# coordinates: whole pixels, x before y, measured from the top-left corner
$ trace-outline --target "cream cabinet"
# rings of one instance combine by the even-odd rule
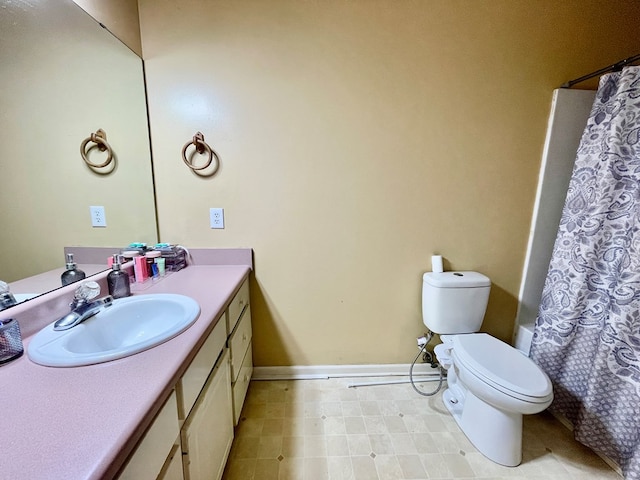
[[[218,322],[196,355],[176,387],[179,399],[178,406],[179,410],[178,414],[182,423],[189,415],[195,403],[202,391],[208,378],[222,354],[226,344],[226,334],[225,317],[222,317]]]
[[[234,420],[234,425],[238,424],[239,419],[253,371],[252,353],[251,346],[249,346],[246,353],[236,381],[232,385]]]
[[[179,443],[179,426],[177,412],[177,397],[174,389],[162,408],[145,434],[119,476],[119,480],[153,480],[157,478],[172,478],[176,480],[181,480],[182,476],[172,477],[161,476],[164,470],[165,463],[169,463],[172,451],[176,451],[176,447]]]
[[[232,398],[229,369],[229,354],[226,345],[226,318],[221,318],[205,342],[178,384],[177,389],[179,393],[179,417],[182,424],[181,433],[181,443],[184,480],[220,479],[233,441]]]
[[[119,476],[119,480],[221,480],[233,440],[234,428],[238,421],[253,369],[251,346],[252,330],[248,280],[246,280],[234,297],[228,307],[203,344],[131,456]]]
[[[238,424],[239,419],[253,370],[252,351],[252,334],[251,313],[249,297],[249,283],[246,279],[227,309],[227,325],[228,339],[227,343],[230,355],[230,376],[232,388],[233,420],[234,425]]]
[[[232,404],[228,360],[228,351],[226,348],[223,354],[216,364],[204,388],[185,423],[181,432],[185,480],[217,480],[221,479],[233,439]]]
[[[183,473],[182,453],[180,444],[178,442],[172,450],[157,480],[184,480]]]

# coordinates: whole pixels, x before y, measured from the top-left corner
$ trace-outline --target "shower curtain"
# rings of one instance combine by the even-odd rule
[[[554,386],[555,397],[551,409],[573,423],[576,440],[616,461],[627,479],[640,479],[640,67],[628,67],[619,72],[603,76],[579,147],[543,292],[530,353],[531,358],[548,374]]]

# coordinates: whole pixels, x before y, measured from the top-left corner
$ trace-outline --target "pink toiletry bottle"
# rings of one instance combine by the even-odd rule
[[[134,269],[135,279],[137,283],[142,283],[148,279],[146,259],[144,256],[138,256],[133,258],[134,262]]]

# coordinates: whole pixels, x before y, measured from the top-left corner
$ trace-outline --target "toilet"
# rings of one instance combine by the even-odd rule
[[[533,361],[511,346],[485,333],[477,333],[481,326],[487,306],[491,284],[490,279],[480,273],[465,271],[461,272],[425,273],[423,277],[422,309],[424,323],[431,332],[439,334],[443,343],[437,346],[435,352],[439,362],[447,371],[447,388],[443,393],[443,402],[469,440],[485,456],[496,463],[507,466],[518,466],[522,459],[522,415],[539,413],[547,408],[553,400],[552,386],[548,377]]]

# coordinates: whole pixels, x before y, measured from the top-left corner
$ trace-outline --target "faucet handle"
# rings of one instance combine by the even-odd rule
[[[98,296],[100,293],[100,287],[98,283],[94,281],[84,281],[79,285],[75,291],[74,296],[74,303],[83,302],[87,302]]]
[[[0,280],[0,311],[1,311],[9,307],[17,304],[16,299],[10,291],[9,285],[5,282]]]

